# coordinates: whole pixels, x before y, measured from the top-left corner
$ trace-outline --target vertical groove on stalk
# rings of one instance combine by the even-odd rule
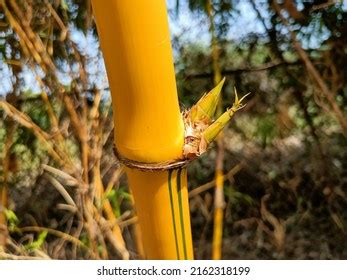
[[[172,219],[173,226],[174,232],[175,241],[176,249],[177,259],[181,259],[180,258],[178,243],[177,232],[175,218],[174,204],[173,200],[172,183],[171,181],[172,177],[172,172],[173,174],[174,170],[169,170],[168,175],[168,183],[170,198],[170,204]]]
[[[180,168],[177,173],[177,183],[178,197],[179,205],[180,219],[182,238],[183,243],[184,259],[187,259],[187,252],[185,236],[184,219],[183,209],[182,196],[181,177],[182,168],[181,170]]]

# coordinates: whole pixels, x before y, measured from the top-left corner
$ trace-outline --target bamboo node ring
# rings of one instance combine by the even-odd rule
[[[158,171],[163,171],[167,170],[178,169],[184,167],[190,162],[193,160],[191,159],[180,159],[174,160],[155,163],[151,163],[141,162],[129,159],[121,155],[117,149],[114,144],[113,149],[114,153],[117,158],[119,162],[127,167],[134,169],[137,169],[143,171],[147,171],[151,172]]]

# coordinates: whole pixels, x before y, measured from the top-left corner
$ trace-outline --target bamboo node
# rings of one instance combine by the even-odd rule
[[[137,169],[143,171],[147,171],[151,172],[158,171],[163,171],[167,170],[178,169],[186,166],[193,159],[180,159],[174,160],[155,163],[151,163],[141,162],[126,158],[120,154],[115,145],[114,144],[113,149],[114,153],[120,163],[127,167],[134,169]]]

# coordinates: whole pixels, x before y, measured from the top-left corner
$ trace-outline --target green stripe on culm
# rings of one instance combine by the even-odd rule
[[[168,183],[170,198],[170,204],[171,210],[172,220],[174,231],[175,242],[176,248],[177,259],[180,259],[179,249],[178,246],[178,242],[176,226],[175,219],[175,214],[173,201],[172,188],[171,180],[172,178],[172,172],[174,172],[174,170],[169,170],[168,175]]]
[[[184,222],[182,197],[182,192],[181,179],[181,175],[182,169],[179,169],[177,173],[177,185],[178,195],[179,207],[180,217],[181,231],[183,243],[184,255],[184,259],[187,259],[187,253],[185,235]]]

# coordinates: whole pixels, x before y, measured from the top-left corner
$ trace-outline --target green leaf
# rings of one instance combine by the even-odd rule
[[[225,79],[226,78],[223,78],[216,87],[212,89],[209,93],[203,95],[197,103],[191,108],[190,113],[191,121],[194,123],[202,121],[207,123],[207,124],[211,123],[212,120],[216,110],[220,97],[221,90],[223,86]]]
[[[43,230],[39,235],[36,241],[31,242],[28,244],[24,246],[26,250],[31,251],[37,250],[38,249],[42,246],[46,239],[48,232],[49,231]]]

